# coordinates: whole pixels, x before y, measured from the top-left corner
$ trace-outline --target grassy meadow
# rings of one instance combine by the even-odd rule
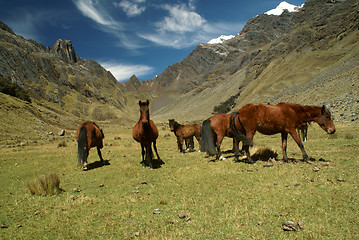
[[[254,139],[255,146],[252,150],[268,148],[278,153],[277,161],[258,161],[253,165],[242,162],[233,162],[233,153],[225,153],[227,160],[215,162],[213,157],[207,157],[204,153],[194,152],[181,154],[177,149],[175,136],[169,130],[167,123],[157,124],[160,134],[158,141],[159,154],[165,163],[161,168],[153,170],[141,166],[140,145],[132,139],[131,129],[108,124],[100,124],[105,134],[103,156],[109,165],[99,166],[96,148],[90,151],[89,164],[92,169],[83,172],[76,165],[76,155],[77,145],[74,139],[74,132],[69,132],[63,137],[56,137],[46,142],[33,142],[26,146],[0,148],[0,239],[7,239],[359,239],[359,124],[337,124],[337,134],[328,136],[316,123],[309,127],[308,141],[304,143],[307,153],[312,160],[310,164],[301,162],[301,152],[292,139],[288,140],[288,156],[296,161],[284,164],[281,160],[282,156],[280,135],[266,136],[257,133]],[[60,180],[60,186],[64,191],[58,195],[46,196],[31,195],[28,185],[37,176],[48,173],[57,174]],[[292,221],[301,225],[300,231],[284,231],[281,224],[286,221]],[[222,151],[231,149],[232,141],[227,137],[222,144]],[[195,147],[198,151],[198,144],[195,140]]]

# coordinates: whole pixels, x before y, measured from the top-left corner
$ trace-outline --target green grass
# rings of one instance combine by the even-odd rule
[[[158,142],[159,155],[167,163],[158,169],[141,168],[140,162],[140,145],[132,139],[131,130],[107,124],[102,126],[106,135],[103,156],[110,164],[84,172],[76,167],[76,143],[72,137],[61,138],[44,145],[32,144],[24,147],[0,148],[0,224],[8,227],[0,229],[0,239],[359,239],[359,233],[359,177],[358,126],[337,126],[336,137],[330,137],[317,126],[312,125],[309,129],[309,141],[304,144],[309,156],[316,160],[309,164],[299,161],[302,153],[292,140],[288,140],[288,156],[297,160],[294,164],[277,161],[270,167],[264,167],[265,162],[259,161],[253,165],[233,161],[233,154],[225,154],[227,161],[212,161],[213,158],[197,152],[182,154],[178,151],[175,138],[165,125],[158,124],[160,135]],[[60,177],[60,187],[66,191],[54,196],[32,196],[27,186],[37,175],[55,173]],[[254,139],[256,148],[267,147],[277,152],[281,160],[280,136],[264,136],[257,133]],[[297,232],[284,232],[281,227],[282,223],[287,220],[304,222],[305,228]],[[90,152],[89,164],[98,161],[97,151],[93,148]],[[232,141],[226,138],[221,149],[225,151],[231,148]],[[180,219],[177,215],[185,213],[185,219]],[[58,147],[60,142],[66,142],[65,147]],[[160,214],[154,214],[153,209],[160,209]],[[313,171],[314,166],[318,167],[320,171]],[[195,142],[196,150],[199,145]]]

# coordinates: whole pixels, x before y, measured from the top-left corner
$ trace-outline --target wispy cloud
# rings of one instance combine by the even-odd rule
[[[115,8],[120,9],[129,17],[134,20],[123,22],[118,21],[119,16],[116,17],[114,9],[106,9],[104,2],[93,0],[73,0],[76,6],[81,12],[85,16],[91,19],[99,25],[101,30],[110,34],[119,39],[118,45],[132,51],[136,51],[146,46],[153,44],[177,49],[186,48],[197,44],[201,42],[207,42],[211,39],[223,34],[235,34],[230,30],[235,29],[239,30],[244,26],[236,24],[237,28],[233,28],[235,24],[229,23],[212,23],[196,12],[195,0],[189,0],[185,3],[167,4],[149,4],[144,0],[122,0],[114,4]],[[143,24],[137,24],[134,17],[143,14],[147,9],[157,16],[155,22],[149,21]]]
[[[145,0],[122,0],[121,2],[117,3],[115,3],[115,6],[117,6],[121,8],[126,14],[128,17],[132,17],[137,16],[144,12],[146,8],[143,4],[145,3]]]
[[[106,70],[107,70],[111,72],[118,81],[125,81],[129,80],[132,75],[136,75],[138,77],[146,76],[154,73],[154,69],[152,67],[145,65],[137,64],[133,65],[120,63],[112,61],[108,61],[100,63]]]
[[[74,3],[78,9],[82,12],[83,15],[91,19],[97,23],[104,26],[113,27],[117,26],[117,28],[120,24],[113,19],[107,12],[106,10],[102,8],[100,3],[98,1],[90,0],[74,0]]]

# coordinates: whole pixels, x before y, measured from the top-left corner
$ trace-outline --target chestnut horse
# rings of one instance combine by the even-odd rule
[[[87,170],[87,159],[89,154],[89,150],[94,147],[97,147],[98,156],[99,156],[102,165],[104,161],[102,157],[101,150],[99,150],[103,148],[103,142],[104,136],[103,131],[95,124],[97,123],[87,121],[83,123],[78,127],[76,135],[76,139],[78,142],[78,165],[82,165],[83,166],[83,170]]]
[[[132,134],[134,139],[141,144],[142,155],[142,159],[141,163],[143,167],[149,166],[151,169],[156,167],[153,160],[152,144],[153,142],[153,147],[156,153],[160,165],[165,163],[160,159],[158,153],[156,143],[158,136],[158,131],[156,126],[152,120],[150,120],[149,107],[149,101],[143,102],[140,99],[139,103],[140,109],[140,119],[133,128]]]
[[[198,124],[188,124],[182,125],[177,122],[173,119],[169,119],[169,124],[170,130],[174,133],[177,138],[178,150],[179,148],[180,152],[185,153],[185,151],[183,148],[183,141],[186,140],[186,144],[188,139],[188,141],[190,146],[189,146],[193,151],[194,145],[195,144],[191,144],[191,139],[193,142],[193,135],[197,140],[200,146],[201,144],[201,126]]]
[[[309,158],[299,137],[296,131],[297,126],[303,123],[314,121],[318,123],[321,128],[329,134],[333,134],[335,131],[335,127],[332,120],[330,111],[323,105],[322,107],[312,106],[302,106],[297,104],[285,103],[280,103],[276,105],[256,104],[250,103],[245,105],[232,115],[231,119],[234,119],[231,122],[236,124],[231,124],[231,130],[245,134],[247,138],[252,139],[256,131],[266,135],[271,135],[281,133],[282,142],[283,160],[287,162],[288,159],[286,151],[288,134],[290,134],[301,150],[304,161],[308,161]],[[252,162],[249,151],[249,145],[244,143],[244,149],[247,155],[248,161]]]
[[[240,141],[243,141],[250,145],[251,145],[251,141],[246,138],[244,134],[238,131],[233,132],[230,126],[231,114],[215,114],[203,122],[201,130],[201,151],[204,151],[211,156],[216,155],[216,159],[224,160],[225,159],[222,155],[220,147],[224,137],[228,137],[233,138],[233,148],[237,156],[239,156],[239,152],[238,145]]]

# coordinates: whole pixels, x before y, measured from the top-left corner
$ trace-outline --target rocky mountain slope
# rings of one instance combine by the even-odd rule
[[[70,40],[59,39],[52,47],[46,47],[32,40],[26,40],[22,37],[17,35],[4,23],[0,22],[0,90],[0,104],[1,108],[0,113],[2,121],[0,128],[1,136],[11,136],[17,133],[25,134],[27,128],[41,135],[57,128],[75,129],[81,120],[112,121],[120,123],[132,123],[138,114],[133,108],[136,104],[138,93],[135,98],[130,94],[126,94],[124,86],[115,79],[111,73],[107,71],[94,60],[84,59],[76,55],[74,48]],[[13,99],[8,94],[19,97]]]
[[[326,104],[330,106],[336,120],[359,121],[359,91],[358,87],[359,67],[359,2],[354,0],[307,0],[303,8],[298,12],[285,12],[278,16],[261,14],[249,20],[241,32],[232,39],[216,44],[200,44],[183,60],[174,64],[153,79],[141,82],[134,76],[125,84],[117,82],[113,75],[100,66],[97,62],[79,57],[70,41],[60,39],[50,48],[16,35],[9,27],[0,22],[0,115],[2,121],[0,128],[0,140],[43,136],[50,132],[57,132],[61,129],[75,129],[81,120],[109,121],[131,126],[138,117],[137,99],[151,99],[151,116],[154,120],[167,122],[168,118],[174,118],[180,122],[193,121],[201,122],[216,112],[229,112],[249,102],[272,103],[287,101],[301,104],[316,105]],[[8,96],[13,92],[18,93],[16,97]]]
[[[358,120],[359,109],[358,74],[359,48],[357,39],[359,34],[358,2],[354,0],[308,0],[299,12],[285,12],[278,16],[261,14],[249,20],[241,32],[234,38],[219,44],[200,44],[183,60],[169,67],[161,74],[149,81],[141,83],[140,89],[150,89],[157,92],[159,96],[154,102],[155,112],[153,116],[158,119],[175,118],[184,121],[202,120],[213,114],[214,110],[238,108],[248,102],[275,103],[286,101],[302,104],[314,105],[329,104],[337,119]]]

